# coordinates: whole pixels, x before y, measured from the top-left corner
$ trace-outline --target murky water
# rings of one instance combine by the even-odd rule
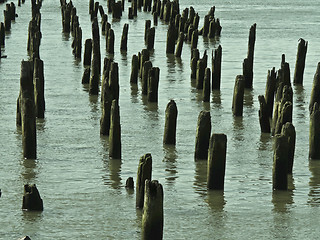
[[[156,29],[155,49],[151,57],[153,65],[160,68],[159,104],[149,104],[141,94],[141,84],[136,88],[130,86],[131,57],[144,48],[144,21],[153,17],[148,13],[138,12],[138,18],[132,21],[127,18],[128,2],[122,20],[111,22],[116,36],[114,60],[119,63],[120,83],[120,107],[122,134],[122,161],[110,160],[108,156],[108,140],[99,134],[99,122],[101,114],[100,97],[89,97],[88,89],[81,84],[83,69],[82,63],[74,59],[71,48],[72,36],[65,36],[62,32],[60,5],[58,1],[44,0],[42,10],[42,38],[40,55],[45,65],[45,90],[46,108],[45,119],[37,122],[38,160],[24,160],[22,156],[21,132],[15,125],[16,100],[19,92],[20,64],[22,59],[28,59],[26,48],[28,23],[31,17],[31,7],[29,2],[16,9],[19,16],[6,37],[6,45],[1,53],[9,58],[1,59],[0,68],[0,164],[0,186],[2,193],[0,200],[0,239],[15,239],[28,234],[32,239],[140,239],[141,212],[135,209],[135,193],[126,191],[124,187],[127,177],[133,177],[135,181],[139,157],[149,152],[153,155],[153,169],[152,178],[160,181],[164,189],[164,239],[317,239],[320,232],[318,226],[320,210],[320,163],[308,160],[308,137],[309,125],[308,108],[313,78],[320,55],[319,38],[320,16],[318,12],[319,4],[316,0],[301,1],[223,0],[212,1],[200,0],[195,6],[191,0],[180,1],[180,10],[193,5],[201,17],[200,27],[203,23],[203,17],[214,3],[223,28],[220,42],[210,41],[200,37],[198,47],[202,54],[207,49],[211,60],[211,51],[221,44],[223,49],[221,91],[212,94],[210,103],[204,104],[190,77],[190,44],[184,44],[181,61],[165,54],[167,25],[160,21]],[[272,192],[272,136],[260,133],[258,114],[258,95],[264,94],[267,71],[273,67],[279,68],[283,52],[290,65],[292,78],[299,37],[309,41],[303,87],[294,87],[294,100],[293,121],[297,134],[295,161],[289,192]],[[198,114],[203,109],[211,111],[213,132],[227,134],[227,161],[224,192],[207,192],[206,187],[206,162],[195,162],[193,158]],[[246,57],[249,27],[257,22],[257,36],[254,63],[254,90],[245,92],[243,118],[233,118],[231,110],[231,105],[235,76],[242,73],[242,61]],[[166,104],[173,98],[178,106],[177,143],[176,147],[164,147],[162,142]],[[44,210],[41,214],[21,211],[23,188],[25,183],[36,183],[44,202]],[[83,40],[91,37],[91,27],[87,1],[74,0],[83,33]],[[124,55],[119,53],[123,23],[129,23],[128,52]],[[101,57],[108,56],[105,49],[105,38],[101,36]],[[101,2],[106,12],[106,1]],[[2,10],[6,7],[0,4]]]

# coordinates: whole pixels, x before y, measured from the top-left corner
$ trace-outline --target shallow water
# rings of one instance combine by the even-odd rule
[[[251,1],[219,0],[215,1],[201,0],[195,6],[191,0],[180,2],[180,10],[192,5],[201,17],[200,27],[203,23],[203,17],[214,3],[222,28],[222,35],[219,41],[211,41],[200,37],[198,47],[202,54],[207,49],[211,66],[211,51],[221,44],[223,49],[221,91],[212,94],[210,103],[204,104],[190,77],[190,44],[184,44],[181,61],[165,54],[167,24],[160,21],[156,29],[155,49],[151,57],[153,66],[160,67],[159,104],[149,104],[141,94],[141,84],[136,88],[130,86],[131,57],[144,48],[144,21],[152,18],[150,13],[138,12],[138,18],[132,21],[127,18],[128,2],[122,20],[111,22],[116,38],[114,60],[119,63],[120,83],[120,107],[122,135],[122,161],[110,160],[108,156],[108,140],[99,134],[99,123],[101,114],[100,97],[90,97],[87,88],[80,83],[84,69],[81,62],[74,59],[71,47],[72,37],[62,34],[60,3],[56,1],[44,1],[42,8],[42,38],[40,55],[45,67],[45,92],[46,106],[45,119],[37,122],[38,159],[34,160],[24,160],[22,155],[21,132],[15,125],[16,100],[19,93],[20,61],[28,58],[26,49],[28,24],[31,17],[30,1],[17,8],[18,17],[6,37],[6,44],[1,53],[9,57],[0,61],[0,148],[1,156],[0,187],[2,191],[0,202],[0,239],[17,239],[27,234],[33,239],[140,239],[141,212],[135,209],[135,194],[124,189],[126,178],[133,177],[135,181],[139,157],[150,151],[153,158],[152,178],[160,181],[164,189],[164,239],[316,239],[320,233],[318,229],[320,198],[320,163],[308,160],[308,135],[309,127],[308,108],[313,78],[319,58],[320,16],[317,10],[320,4],[315,0],[299,1]],[[286,61],[290,64],[292,80],[299,37],[309,41],[303,87],[294,86],[294,100],[293,121],[297,134],[295,159],[289,192],[272,192],[272,136],[260,133],[258,114],[259,105],[258,95],[264,94],[267,71],[273,67],[280,68],[281,53],[286,54]],[[195,162],[193,158],[198,113],[203,109],[211,111],[212,132],[227,134],[227,160],[224,192],[206,191],[206,162]],[[254,61],[254,90],[245,91],[243,118],[233,118],[231,110],[231,105],[235,76],[242,73],[242,61],[246,56],[249,30],[252,23],[257,23],[257,32]],[[166,106],[170,99],[175,99],[178,108],[177,145],[173,147],[163,146],[162,141]],[[41,214],[21,211],[23,188],[25,183],[36,183],[44,203],[44,210]],[[84,40],[91,37],[91,27],[87,1],[74,0],[74,5],[77,9]],[[120,54],[120,39],[124,23],[129,23],[128,50],[126,55]],[[105,39],[101,35],[101,56],[106,58]],[[106,12],[106,1],[101,2]],[[6,7],[2,3],[1,10]]]

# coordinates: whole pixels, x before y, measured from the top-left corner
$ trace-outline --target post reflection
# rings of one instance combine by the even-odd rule
[[[273,211],[281,213],[282,212],[288,212],[292,206],[293,202],[294,204],[293,197],[293,191],[295,188],[293,179],[292,175],[288,175],[288,189],[287,191],[277,190],[273,190],[272,197],[272,202],[274,206]]]
[[[224,195],[224,191],[222,190],[208,190],[207,192],[207,196],[206,201],[211,209],[215,212],[222,212],[224,209],[225,204],[226,206],[226,201]]]
[[[207,187],[207,161],[205,160],[198,160],[200,161],[195,161],[195,171],[194,182],[194,186],[195,192],[201,195],[201,196],[205,196],[206,195]]]
[[[164,147],[163,149],[165,154],[163,160],[166,164],[165,163],[166,179],[165,177],[168,187],[170,184],[170,186],[174,185],[175,181],[178,177],[177,175],[177,171],[176,160],[178,156],[177,153],[175,145],[164,145]]]
[[[213,106],[220,109],[221,107],[222,109],[221,102],[221,94],[220,90],[213,90],[212,93],[212,100]]]
[[[110,159],[107,156],[103,158],[104,168],[106,172],[102,177],[105,185],[111,186],[114,189],[120,189],[121,185],[121,169],[122,161],[119,159]],[[109,172],[109,174],[105,174],[108,172]]]
[[[316,160],[310,160],[309,163],[309,169],[311,173],[311,174],[309,182],[309,188],[310,188],[308,196],[309,196],[308,203],[309,204],[312,206],[319,206],[320,204],[320,161]]]
[[[23,167],[21,170],[21,175],[25,181],[29,183],[34,181],[37,177],[37,171],[38,167],[37,164],[38,164],[37,160],[31,159],[22,159],[22,163]]]

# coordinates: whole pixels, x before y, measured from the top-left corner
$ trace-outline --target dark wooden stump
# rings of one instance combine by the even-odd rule
[[[92,25],[92,58],[91,71],[92,75],[90,79],[89,86],[89,94],[92,95],[98,95],[99,89],[100,78],[101,70],[101,62],[100,43],[100,39],[99,28],[97,18],[94,18]]]
[[[176,29],[174,24],[170,22],[167,33],[166,51],[167,54],[174,54],[175,48],[175,41],[177,36],[176,35]]]
[[[151,20],[146,20],[145,23],[145,27],[144,36],[145,46],[147,43],[147,33],[148,29],[152,28],[151,27]]]
[[[115,159],[121,159],[121,132],[120,117],[120,113],[119,108],[118,101],[119,100],[115,99],[112,101],[111,110],[110,123],[109,142],[109,157]]]
[[[288,142],[287,137],[283,135],[277,134],[274,138],[274,145],[273,166],[273,178],[272,176],[273,188],[275,190],[287,190],[288,188],[287,176],[288,172]]]
[[[265,94],[265,100],[267,107],[267,115],[269,119],[272,119],[272,115],[274,102],[274,98],[276,89],[276,75],[275,68],[271,69],[273,70],[268,70],[267,80]]]
[[[248,48],[247,58],[245,60],[243,66],[243,70],[245,82],[245,88],[249,88],[251,89],[253,85],[253,70],[254,54],[254,50],[256,35],[256,24],[253,24],[250,29],[249,35]]]
[[[159,81],[160,69],[157,67],[153,67],[149,70],[148,77],[148,81],[147,88],[148,86],[147,98],[149,102],[158,102],[158,91]]]
[[[36,211],[43,211],[43,202],[41,198],[38,190],[35,184],[30,184],[32,185],[27,184],[25,185],[24,186],[24,191],[22,207],[23,210]]]
[[[147,33],[146,40],[146,45],[148,50],[152,50],[154,49],[155,33],[155,28],[153,27],[149,29],[148,28],[146,35]]]
[[[204,59],[199,59],[197,62],[196,80],[196,88],[199,89],[203,89],[203,84],[205,71],[206,65],[204,61],[202,60]]]
[[[84,56],[83,65],[86,66],[90,66],[91,64],[92,48],[92,39],[86,39],[85,44]]]
[[[35,107],[36,113],[36,117],[39,118],[44,118],[45,108],[44,88],[44,68],[43,61],[39,59],[35,59],[34,62],[34,74],[33,76],[34,92]]]
[[[167,105],[165,112],[165,124],[164,131],[163,144],[168,144],[175,145],[176,143],[176,132],[177,118],[178,112],[176,104],[174,100],[170,100],[170,101]]]
[[[89,84],[90,81],[90,77],[91,69],[92,68],[88,67],[84,69],[84,72],[82,78],[82,84]]]
[[[124,24],[123,29],[121,40],[120,49],[120,51],[125,52],[127,51],[127,47],[128,33],[129,26],[128,24]]]
[[[142,209],[144,205],[145,182],[147,179],[151,181],[152,171],[152,157],[150,153],[147,153],[140,158],[138,167],[136,185],[136,208],[138,208]]]
[[[151,70],[152,66],[152,62],[150,61],[146,61],[145,63],[144,61],[142,73],[141,86],[142,89],[141,90],[143,95],[148,95],[148,85],[149,79],[148,81],[149,75],[149,71]]]
[[[314,108],[314,103],[320,103],[320,61],[317,66],[316,72],[314,76],[313,82],[313,86],[312,88],[310,101],[309,105],[309,109],[310,113],[311,113],[313,106]]]
[[[145,49],[142,49],[140,56],[140,58],[139,63],[140,61],[139,67],[140,65],[139,70],[139,75],[142,79],[143,67],[145,62],[148,61],[149,61],[150,55],[149,50]]]
[[[112,6],[112,18],[115,19],[121,19],[122,13],[122,5],[121,1],[119,1],[115,2]]]
[[[198,42],[198,37],[199,33],[198,35],[198,30],[194,30],[192,34],[191,41],[191,49],[193,49],[197,48]]]
[[[197,130],[196,135],[195,150],[195,154],[194,156],[195,160],[207,160],[208,156],[208,150],[211,132],[211,117],[210,112],[206,111],[201,111],[198,117]]]
[[[184,34],[180,32],[179,35],[179,37],[177,43],[175,55],[178,58],[180,58],[182,53],[183,44],[184,40]]]
[[[209,102],[210,100],[211,84],[210,85],[211,77],[211,73],[210,68],[206,68],[205,70],[203,86],[203,102]]]
[[[236,77],[234,89],[232,105],[232,111],[234,116],[242,116],[243,112],[243,107],[244,91],[244,87],[245,81],[243,75],[237,75]]]
[[[5,45],[5,27],[3,22],[1,22],[0,27],[0,46],[4,47]]]
[[[312,109],[311,110],[310,120],[309,129],[309,158],[311,159],[315,159],[319,160],[320,158],[320,124],[319,126],[320,118],[320,111],[318,102],[315,102]]]
[[[214,52],[214,57],[212,51],[212,90],[220,90],[221,80],[221,71],[222,53],[222,48],[220,44],[217,49]]]
[[[106,49],[108,53],[113,54],[114,54],[114,47],[115,37],[114,32],[112,28],[111,27],[108,31],[108,35]]]
[[[287,138],[288,144],[288,168],[287,172],[288,174],[292,174],[293,165],[294,159],[295,146],[296,138],[296,133],[295,128],[291,122],[287,122],[287,123],[283,125],[281,133],[281,135],[283,135]]]
[[[131,68],[130,83],[133,84],[137,84],[138,82],[139,65],[139,60],[137,55],[133,55],[132,57]]]
[[[296,62],[294,76],[294,84],[298,84],[301,85],[303,84],[303,77],[305,66],[305,62],[307,50],[308,44],[304,39],[300,38],[298,47],[297,54]]]
[[[260,106],[259,113],[259,118],[260,128],[262,133],[271,133],[270,120],[268,112],[268,107],[266,103],[265,99],[263,95],[259,95],[258,98]]]

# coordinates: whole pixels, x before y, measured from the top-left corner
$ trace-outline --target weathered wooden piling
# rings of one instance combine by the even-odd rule
[[[210,112],[206,111],[201,111],[198,117],[197,130],[196,134],[195,149],[194,159],[197,160],[207,160],[208,156],[208,150],[211,132],[211,117]]]
[[[152,172],[152,157],[150,153],[147,153],[140,158],[138,167],[136,185],[136,208],[138,208],[142,209],[144,205],[145,182],[147,180],[151,180]]]
[[[121,159],[121,132],[120,117],[120,113],[119,108],[118,101],[119,100],[115,99],[112,101],[111,110],[110,123],[109,142],[109,157],[115,159]]]
[[[174,100],[170,100],[170,101],[167,105],[165,112],[165,124],[164,131],[163,144],[168,144],[175,145],[176,143],[176,132],[177,120],[178,110],[176,104]]]
[[[175,23],[170,22],[167,33],[166,51],[167,54],[174,54],[175,48],[176,32],[176,28],[174,24]]]
[[[180,32],[179,35],[176,48],[175,55],[178,58],[180,58],[182,53],[183,44],[184,40],[184,34]]]
[[[309,158],[312,159],[320,159],[320,147],[319,149],[320,143],[320,124],[319,126],[320,118],[320,114],[319,103],[317,102],[316,101],[311,109],[309,129]]]
[[[129,26],[128,24],[124,24],[123,29],[121,40],[120,49],[120,51],[125,52],[127,51],[127,47],[128,33]]]
[[[250,29],[249,35],[248,48],[247,57],[244,62],[243,66],[243,70],[245,83],[245,88],[249,88],[251,89],[253,85],[253,71],[254,53],[254,49],[256,37],[256,24],[253,24]]]
[[[163,238],[164,212],[163,214],[163,189],[161,184],[156,180],[151,181],[147,179],[145,182],[145,191],[143,211],[142,218],[142,228],[141,235],[142,233],[141,240],[162,240]]]
[[[271,131],[270,120],[268,112],[268,107],[266,103],[265,98],[263,95],[259,95],[258,98],[260,106],[259,113],[259,118],[260,128],[262,133],[270,133]]]
[[[154,49],[155,35],[155,29],[153,26],[151,29],[150,27],[147,31],[146,36],[146,45],[148,50],[152,50]]]
[[[128,19],[133,19],[134,18],[133,13],[132,7],[129,7],[128,12]]]
[[[107,0],[107,5],[108,13],[112,13],[112,9],[113,5],[115,2],[115,0]]]
[[[273,165],[273,177],[272,175],[273,189],[276,190],[287,190],[288,188],[287,176],[288,172],[288,141],[286,136],[278,134],[276,134],[274,138],[274,144]]]
[[[159,13],[155,12],[153,14],[153,25],[156,26],[158,25],[158,14]]]
[[[77,26],[75,29],[75,35],[73,45],[75,46],[73,46],[74,48],[73,53],[75,57],[76,58],[81,59],[82,42],[82,30],[80,26]]]
[[[126,181],[126,187],[125,185],[126,189],[134,189],[134,181],[132,177],[129,177]]]
[[[18,5],[20,8],[21,4],[21,0],[18,0]]]
[[[63,31],[65,33],[70,33],[71,27],[71,12],[73,7],[72,2],[69,2],[68,4],[61,6],[62,15],[62,19]]]
[[[137,55],[133,55],[132,58],[131,64],[131,68],[130,83],[133,84],[137,84],[138,82],[139,65],[139,60]]]
[[[88,67],[84,69],[84,72],[82,78],[82,84],[89,84],[90,80],[91,69],[92,68]]]
[[[122,5],[121,1],[119,1],[115,2],[112,6],[112,18],[115,19],[121,19],[122,13]]]
[[[314,103],[316,103],[316,101],[319,105],[320,101],[320,62],[318,62],[316,72],[314,76],[313,82],[313,86],[311,92],[311,96],[309,106],[309,112],[311,113],[312,108],[314,107]]]
[[[22,140],[23,154],[24,158],[29,159],[36,159],[37,148],[36,131],[36,117],[34,97],[34,93],[33,76],[32,77],[33,69],[33,63],[29,61],[21,61],[20,88],[20,92],[17,109],[20,108],[21,119],[22,135]]]
[[[151,61],[147,61],[145,62],[144,62],[143,66],[141,82],[141,89],[142,87],[141,91],[143,95],[148,95],[148,91],[149,75],[149,71],[152,69],[153,65],[152,67],[152,63]]]
[[[193,49],[197,48],[198,40],[198,31],[197,29],[192,32],[191,43],[191,49]]]
[[[92,73],[89,84],[89,94],[92,95],[97,95],[99,91],[100,76],[101,70],[101,62],[100,43],[100,39],[99,28],[97,18],[94,18],[92,24],[92,54],[91,73]]]
[[[141,78],[142,76],[144,63],[147,61],[149,61],[150,55],[149,50],[145,49],[142,49],[141,53],[140,56],[141,54],[140,60],[139,75]]]
[[[305,62],[308,44],[304,39],[300,38],[299,41],[297,53],[295,69],[294,76],[294,84],[297,84],[302,85],[303,83],[303,77],[305,66]]]
[[[214,55],[212,50],[212,90],[220,90],[221,80],[221,71],[222,53],[222,48],[220,44],[216,50],[215,48]]]
[[[91,15],[94,10],[94,3],[95,5],[94,0],[89,0],[89,14]]]
[[[115,38],[114,31],[111,27],[108,31],[108,35],[106,47],[107,52],[111,54],[114,54],[114,46]]]
[[[275,68],[271,69],[273,70],[268,70],[266,86],[265,95],[264,97],[265,99],[267,110],[267,115],[269,119],[272,119],[272,115],[274,102],[274,98],[276,89],[276,75]]]
[[[207,172],[207,187],[208,189],[219,190],[223,190],[224,188],[225,169],[226,163],[227,138],[228,137],[224,134],[212,134],[209,145],[208,163]]]
[[[197,62],[196,79],[196,88],[199,89],[203,89],[203,85],[205,72],[206,65],[203,59],[199,59]]]
[[[116,62],[111,62],[109,76],[109,85],[113,98],[114,99],[119,100],[119,70],[118,63]]]
[[[147,42],[147,33],[148,29],[152,28],[151,27],[151,20],[146,20],[145,23],[145,29],[144,34],[145,46]]]
[[[92,13],[91,11],[91,15],[90,18],[91,16],[91,21],[93,21],[95,17],[96,19],[98,17],[97,13],[98,15],[99,6],[99,2],[94,2],[94,7]]]
[[[75,32],[74,29],[75,31],[74,27],[76,22],[79,24],[77,13],[76,9],[74,6],[71,11],[71,15],[70,26],[70,30],[73,36]]]
[[[92,39],[86,39],[85,44],[84,56],[83,65],[86,66],[90,66],[91,64],[92,48]]]
[[[234,88],[232,106],[232,111],[234,116],[242,116],[243,112],[243,107],[244,91],[245,83],[244,76],[242,75],[237,75],[235,80],[235,84]]]
[[[152,0],[143,0],[143,11],[146,12],[148,11],[149,13],[151,10]]]
[[[27,184],[25,185],[24,186],[24,191],[22,207],[23,210],[36,211],[43,211],[43,201],[40,196],[39,192],[35,184]]]
[[[103,16],[107,15],[105,13],[102,5],[99,5],[98,9],[99,7],[99,12],[101,19],[105,17]]]
[[[4,21],[5,31],[10,31],[11,29],[11,16],[10,11],[6,10],[3,11],[4,15]]]
[[[3,46],[1,47],[5,46],[5,27],[3,22],[1,22],[0,27],[0,46]]]
[[[211,73],[210,68],[206,68],[205,71],[203,85],[203,102],[209,102],[210,100],[211,85],[210,80],[211,82]]]
[[[281,133],[281,135],[283,135],[287,138],[288,144],[288,165],[287,163],[288,168],[287,172],[288,174],[292,174],[293,165],[294,159],[295,147],[296,137],[296,133],[295,128],[291,122],[287,122],[287,123],[283,125]]]
[[[34,73],[33,77],[34,91],[34,97],[35,105],[36,117],[39,118],[44,118],[45,108],[44,88],[44,68],[43,61],[39,59],[36,58],[34,61]]]
[[[282,127],[285,123],[290,122],[292,122],[292,116],[293,106],[291,98],[291,95],[284,95],[286,94],[285,92],[287,92],[291,90],[286,90],[287,86],[285,86],[284,89],[284,94],[280,103],[278,106],[278,114],[276,123],[275,128],[274,134],[280,134],[282,129]]]
[[[100,134],[103,135],[109,135],[110,131],[110,123],[111,117],[110,119],[111,113],[111,107],[113,99],[112,92],[109,85],[109,81],[105,80],[104,82],[103,80],[102,94],[103,92],[102,103],[102,113],[100,121]]]
[[[137,7],[138,1],[136,0],[132,0],[131,4],[132,12],[133,17],[137,17],[137,13],[138,5]]]
[[[147,96],[148,102],[158,102],[158,90],[159,82],[160,68],[156,67],[153,67],[149,70],[148,75],[148,83],[147,85],[148,89]]]

